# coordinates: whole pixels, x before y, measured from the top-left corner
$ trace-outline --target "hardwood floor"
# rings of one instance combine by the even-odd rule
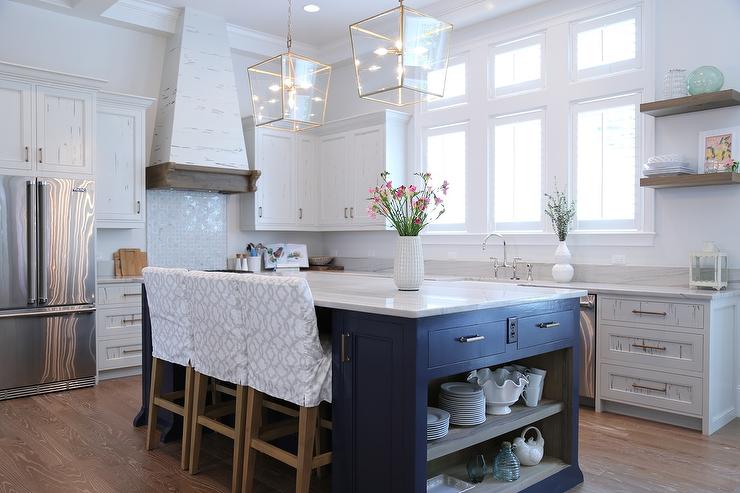
[[[140,404],[140,389],[138,377],[102,382],[95,388],[0,402],[0,492],[44,493],[49,492],[227,492],[230,480],[231,441],[214,434],[204,437],[201,472],[193,477],[179,468],[179,443],[164,445],[151,453],[144,450],[145,430],[133,428],[131,422]],[[572,491],[580,493],[640,493],[644,492],[697,493],[740,492],[740,419],[735,421],[709,438],[696,432],[609,414],[598,415],[583,409],[581,416],[581,465],[586,478],[585,483]],[[256,490],[260,493],[288,493],[293,491],[294,472],[265,457],[260,457],[257,468],[260,474]],[[312,493],[324,493],[329,491],[327,478],[320,480],[312,480]]]

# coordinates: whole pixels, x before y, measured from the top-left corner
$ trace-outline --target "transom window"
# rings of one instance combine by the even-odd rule
[[[493,81],[493,95],[497,96],[536,89],[543,86],[543,61],[544,34],[540,33],[517,40],[499,44],[493,47],[492,77]]]
[[[590,77],[607,74],[640,66],[640,39],[639,31],[640,25],[640,9],[636,7],[627,10],[578,22],[573,25],[574,56],[575,62],[574,70],[576,78]]]

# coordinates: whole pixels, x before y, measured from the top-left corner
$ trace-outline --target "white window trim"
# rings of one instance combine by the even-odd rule
[[[415,107],[411,134],[415,136],[409,149],[410,172],[422,170],[423,128],[470,120],[467,172],[468,179],[466,217],[468,225],[467,231],[429,230],[422,234],[424,243],[442,245],[479,245],[490,226],[487,146],[480,146],[476,139],[484,141],[490,116],[499,113],[513,113],[525,107],[548,106],[547,94],[553,90],[549,84],[542,90],[490,99],[486,77],[490,46],[510,40],[523,38],[534,32],[544,31],[548,46],[553,35],[562,36],[568,47],[570,42],[570,24],[579,19],[590,19],[640,6],[642,19],[640,24],[642,68],[602,77],[572,81],[569,76],[571,55],[567,49],[564,58],[553,58],[553,47],[549,45],[543,58],[547,59],[547,65],[560,62],[565,68],[565,81],[569,87],[560,105],[567,108],[571,100],[624,91],[625,86],[642,88],[644,101],[654,100],[655,88],[654,62],[655,56],[655,0],[612,0],[608,2],[595,0],[588,5],[523,23],[510,28],[496,30],[493,35],[490,28],[472,29],[469,35],[456,37],[453,49],[458,53],[466,52],[468,57],[466,72],[470,101],[482,101],[487,98],[487,104],[452,106],[433,111],[423,111],[423,104]],[[654,190],[650,188],[639,188],[643,206],[640,218],[641,231],[571,231],[568,243],[586,246],[654,246],[655,229]],[[512,244],[527,245],[554,245],[557,241],[549,221],[545,221],[545,232],[502,232]],[[655,119],[641,116],[643,121],[642,156],[654,155]],[[546,126],[548,155],[551,143],[565,138],[569,125],[552,121]],[[559,162],[547,162],[546,178],[548,191],[552,186],[554,177],[568,178],[569,169]],[[476,77],[484,81],[478,85]]]
[[[495,129],[498,122],[514,123],[539,119],[541,124],[540,192],[545,191],[547,171],[547,154],[546,150],[547,140],[547,115],[546,108],[542,107],[511,114],[493,115],[489,118],[488,133],[489,144],[495,144]],[[489,220],[491,230],[502,233],[539,232],[544,231],[544,212],[541,206],[539,220],[526,222],[506,222],[496,223],[495,218],[495,152],[489,152],[489,211],[490,215]]]
[[[571,22],[570,51],[571,80],[576,81],[598,77],[609,76],[629,70],[636,70],[642,68],[643,50],[643,28],[642,9],[638,4],[627,9],[612,13],[607,13],[597,17]],[[578,70],[577,65],[577,41],[579,33],[633,18],[636,23],[636,44],[635,58]]]
[[[435,111],[452,107],[465,105],[469,102],[470,86],[468,52],[463,52],[450,57],[448,61],[448,68],[455,65],[462,64],[465,66],[465,94],[453,97],[434,99],[430,101],[426,100],[421,104],[422,111]]]
[[[636,112],[635,125],[636,168],[633,186],[635,195],[635,215],[633,220],[581,220],[576,216],[573,222],[574,230],[595,231],[642,231],[641,221],[643,202],[639,184],[640,172],[640,164],[645,161],[643,153],[642,132],[644,118],[640,116],[639,108],[642,98],[642,90],[637,90],[624,93],[605,96],[595,100],[577,101],[572,101],[570,111],[571,129],[569,141],[571,145],[571,156],[570,161],[572,165],[569,176],[571,196],[576,199],[578,195],[577,182],[577,151],[578,147],[577,132],[577,121],[578,115],[583,108],[590,110],[606,109],[618,106],[633,104]]]
[[[505,42],[491,45],[488,60],[488,86],[489,98],[493,99],[518,94],[536,91],[546,88],[547,82],[546,57],[547,50],[546,39],[546,32],[542,31]],[[540,78],[534,80],[511,84],[497,88],[495,86],[495,58],[497,54],[505,53],[522,48],[531,46],[540,44],[541,53],[540,62]]]

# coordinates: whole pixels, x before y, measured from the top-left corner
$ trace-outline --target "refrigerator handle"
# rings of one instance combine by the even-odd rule
[[[46,250],[46,192],[49,184],[39,180],[37,190],[38,218],[38,289],[38,298],[39,304],[44,304],[48,302],[48,253]]]
[[[27,221],[26,225],[27,241],[27,284],[28,304],[32,305],[36,304],[37,290],[37,268],[36,245],[36,203],[35,182],[29,179],[26,183],[26,205]]]

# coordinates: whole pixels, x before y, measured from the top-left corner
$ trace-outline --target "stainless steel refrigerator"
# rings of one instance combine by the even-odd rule
[[[96,369],[95,352],[95,328],[94,181],[82,179],[40,178],[25,176],[0,176],[0,400],[91,385],[95,384]]]

